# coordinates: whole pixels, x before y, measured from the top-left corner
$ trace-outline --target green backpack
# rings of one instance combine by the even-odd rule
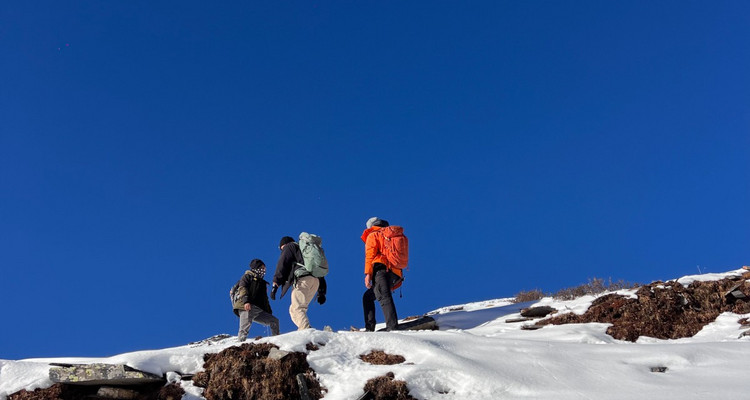
[[[300,267],[295,272],[295,276],[298,277],[309,275],[319,278],[326,276],[329,272],[328,263],[323,249],[321,246],[323,239],[319,236],[305,232],[302,232],[299,236],[299,242],[298,242],[303,259],[303,263],[297,263]]]

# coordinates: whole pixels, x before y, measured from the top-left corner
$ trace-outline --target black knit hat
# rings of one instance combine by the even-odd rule
[[[291,237],[289,236],[283,236],[280,241],[279,248],[280,248],[286,244],[296,241]]]
[[[389,225],[388,221],[383,219],[377,219],[373,224],[373,226],[384,227],[388,227]]]
[[[383,227],[388,227],[389,225],[388,221],[382,219],[378,217],[372,217],[366,221],[366,228],[370,229],[372,226]]]
[[[250,262],[249,267],[252,270],[262,269],[265,269],[265,265],[262,260],[258,259],[254,259]]]

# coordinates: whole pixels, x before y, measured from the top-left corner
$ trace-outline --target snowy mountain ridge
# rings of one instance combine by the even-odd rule
[[[412,397],[419,399],[617,399],[650,398],[699,399],[723,397],[746,398],[749,367],[746,361],[750,353],[750,337],[741,336],[740,320],[750,314],[723,313],[692,337],[668,340],[641,337],[635,343],[615,339],[606,333],[609,324],[599,323],[548,325],[540,329],[526,330],[523,322],[508,322],[519,318],[521,308],[531,306],[550,306],[562,313],[583,314],[600,295],[563,301],[547,297],[531,304],[514,304],[512,299],[499,299],[441,308],[426,314],[437,320],[440,331],[365,332],[304,330],[260,339],[256,343],[271,343],[286,351],[307,353],[307,361],[325,390],[323,399],[358,399],[368,380],[392,372],[396,380],[404,381]],[[185,391],[184,400],[203,399],[203,389],[189,380],[179,380],[182,375],[199,373],[204,367],[204,354],[219,352],[237,345],[236,339],[231,337],[215,341],[206,341],[167,349],[132,352],[104,358],[65,358],[10,360],[0,360],[0,400],[23,389],[30,390],[49,387],[53,384],[49,377],[50,363],[65,364],[107,363],[120,364],[166,377],[170,382],[179,383]],[[374,365],[363,361],[361,356],[375,350],[404,357],[405,362],[392,365]],[[674,280],[683,285],[741,275],[743,269],[724,273],[687,276]],[[621,290],[616,293],[633,298],[636,290]],[[307,347],[311,343],[320,345],[312,351]]]

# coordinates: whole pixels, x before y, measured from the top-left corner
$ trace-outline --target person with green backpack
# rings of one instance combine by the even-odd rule
[[[291,304],[289,309],[290,317],[300,331],[311,327],[307,313],[308,308],[313,299],[317,298],[318,303],[322,305],[326,300],[327,285],[324,277],[328,274],[328,264],[321,246],[322,240],[319,236],[303,232],[299,235],[299,245],[292,237],[284,236],[280,241],[279,248],[281,253],[277,263],[272,285],[271,299],[275,300],[278,288],[282,287],[281,298],[285,295],[289,288],[293,287],[291,297]]]
[[[256,322],[270,327],[273,335],[279,335],[279,319],[272,315],[272,310],[268,299],[267,290],[268,283],[264,278],[266,270],[265,265],[260,259],[253,259],[249,265],[250,269],[245,272],[242,277],[230,290],[230,298],[232,302],[234,312],[240,319],[239,324],[238,341],[242,342],[246,340],[252,322]]]

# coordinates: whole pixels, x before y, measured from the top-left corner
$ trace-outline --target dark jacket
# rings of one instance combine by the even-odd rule
[[[291,242],[284,246],[279,257],[273,279],[274,284],[282,288],[280,297],[283,297],[291,285],[295,283],[296,278],[294,273],[298,268],[305,268],[299,264],[303,263],[303,259],[299,245],[295,242]],[[327,285],[324,278],[318,278],[320,283],[318,291],[318,295],[326,295]]]
[[[238,314],[238,310],[244,310],[244,304],[249,303],[253,306],[259,307],[264,311],[272,315],[272,311],[268,297],[266,287],[269,283],[263,279],[253,276],[248,270],[238,282],[233,289],[233,293],[239,291],[241,295],[233,305],[236,314]],[[244,290],[240,290],[240,288],[244,288]]]

